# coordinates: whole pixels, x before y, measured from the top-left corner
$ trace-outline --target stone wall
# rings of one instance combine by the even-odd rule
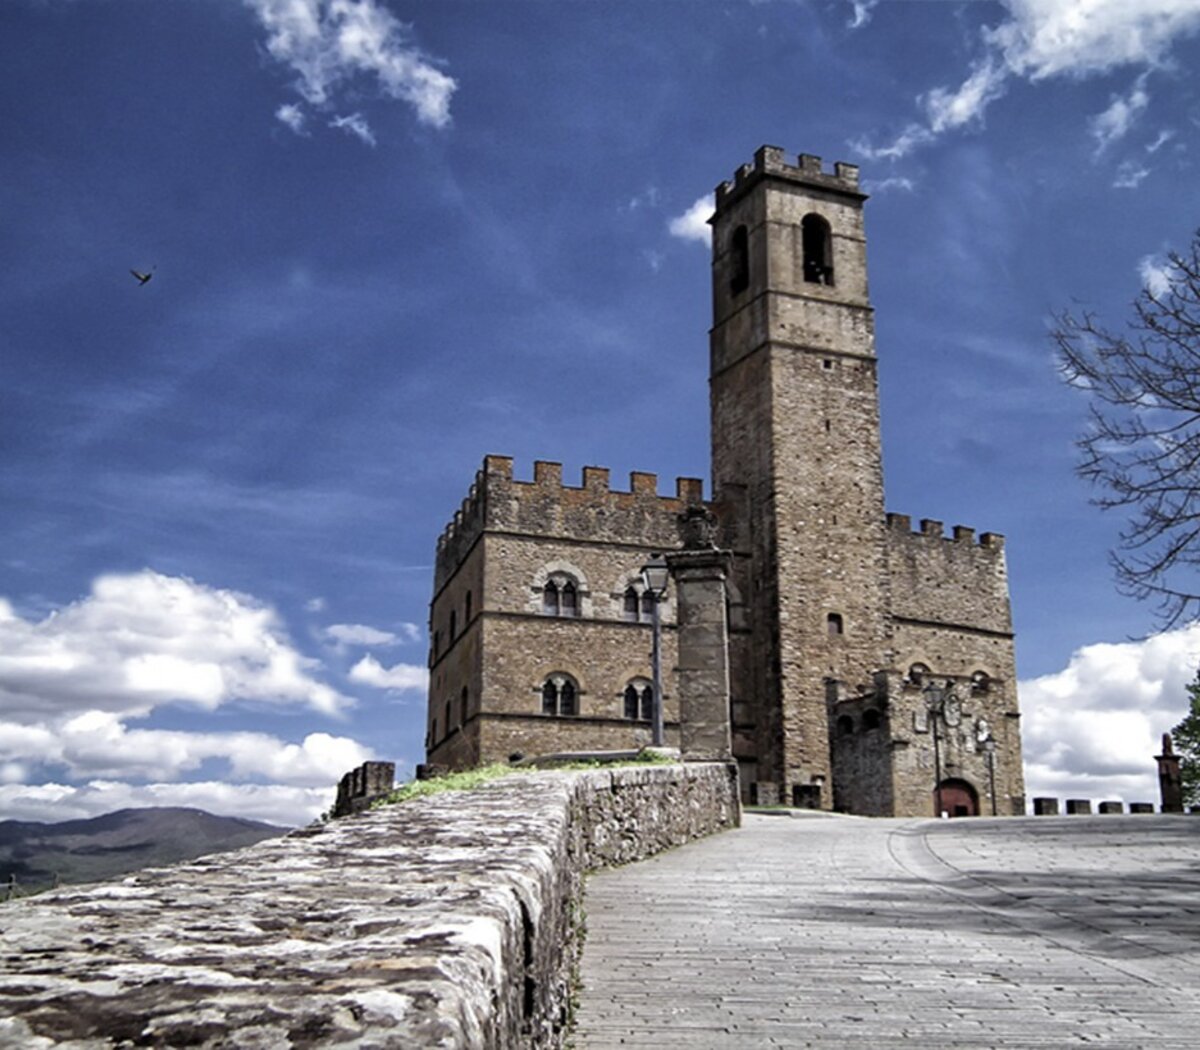
[[[581,946],[582,875],[595,867],[631,861],[739,823],[736,784],[727,765],[699,764],[514,775],[470,792],[454,792],[380,809],[174,868],[146,870],[118,882],[66,888],[4,906],[0,940],[0,1047],[70,1047],[81,1050],[133,1045],[278,1048],[351,1045],[385,1048],[559,1047],[565,1034],[571,970]]]

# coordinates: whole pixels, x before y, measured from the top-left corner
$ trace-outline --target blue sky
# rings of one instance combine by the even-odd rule
[[[1094,509],[1071,468],[1086,403],[1056,378],[1046,326],[1053,311],[1084,302],[1114,324],[1198,225],[1200,0],[979,0],[975,2],[496,0],[5,0],[0,19],[0,817],[60,820],[128,805],[184,804],[296,823],[324,808],[336,777],[367,756],[395,759],[406,773],[421,758],[427,613],[434,544],[486,452],[512,455],[526,477],[535,458],[561,460],[570,479],[587,463],[628,471],[708,477],[708,255],[696,203],[764,143],[861,164],[867,185],[870,279],[877,319],[888,509],[1007,535],[1031,794],[1155,799],[1151,753],[1185,708],[1182,688],[1200,661],[1200,630],[1155,635],[1154,611],[1115,594],[1105,558],[1121,522]]]

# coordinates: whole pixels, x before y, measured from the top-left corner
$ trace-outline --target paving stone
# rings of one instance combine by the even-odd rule
[[[588,879],[588,926],[575,1045],[579,1050],[624,1046],[721,1050],[762,1046],[942,1050],[1093,1046],[1179,1050],[1197,1045],[1200,1008],[1200,822],[1184,817],[1121,816],[955,821],[833,819],[782,820],[748,814],[742,829]]]

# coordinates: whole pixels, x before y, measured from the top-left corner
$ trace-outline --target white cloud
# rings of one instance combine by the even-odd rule
[[[882,0],[847,0],[853,6],[852,19],[848,24],[850,29],[858,28],[866,24],[870,19],[874,9]]]
[[[913,192],[915,188],[913,181],[906,177],[890,177],[879,180],[865,180],[864,185],[864,190],[873,195],[877,195],[895,190],[906,192]]]
[[[1172,266],[1167,259],[1154,255],[1146,255],[1138,262],[1138,273],[1144,287],[1153,295],[1157,297],[1164,295],[1169,291],[1173,272]]]
[[[1008,17],[998,25],[981,30],[982,51],[959,88],[936,87],[917,100],[926,111],[926,124],[909,125],[890,145],[873,147],[863,141],[851,145],[867,157],[901,157],[945,132],[981,121],[988,106],[1004,94],[1008,79],[1015,76],[1032,82],[1062,76],[1080,79],[1130,66],[1143,68],[1140,86],[1146,73],[1164,66],[1175,41],[1200,30],[1200,0],[1000,0]],[[1106,133],[1118,138],[1145,104],[1135,94],[1124,102],[1137,111],[1112,110],[1093,121],[1093,133],[1102,141]]]
[[[1151,173],[1149,169],[1134,161],[1124,161],[1118,167],[1114,176],[1113,187],[1131,189],[1135,188]]]
[[[335,128],[342,129],[355,136],[368,145],[373,146],[377,145],[375,137],[369,125],[359,112],[348,115],[336,117],[329,121],[329,126]]]
[[[668,228],[671,235],[685,240],[693,240],[707,245],[711,243],[711,229],[708,224],[708,220],[713,214],[712,196],[706,195],[697,200],[682,214],[670,220]]]
[[[1114,96],[1109,107],[1090,121],[1090,130],[1097,143],[1096,153],[1100,154],[1111,144],[1126,135],[1136,120],[1146,108],[1151,98],[1145,88],[1146,73],[1137,78],[1128,96]]]
[[[409,27],[397,19],[380,0],[245,0],[267,32],[266,51],[297,74],[296,90],[311,106],[330,106],[343,85],[357,76],[373,77],[384,94],[412,105],[420,121],[442,128],[450,122],[449,103],[458,85],[412,43]],[[339,125],[361,135],[352,125]]]
[[[357,646],[370,647],[389,646],[397,644],[400,640],[398,634],[359,624],[333,624],[324,629],[325,636],[340,646]],[[412,624],[404,624],[403,628],[412,628]]]
[[[0,708],[8,718],[21,722],[39,722],[66,713],[91,709],[138,717],[161,705],[183,702],[210,710],[238,699],[285,705],[301,705],[332,716],[353,702],[311,675],[321,665],[293,649],[275,612],[245,595],[146,570],[134,574],[101,576],[94,581],[90,595],[38,621],[26,621],[5,602],[0,609]]]
[[[327,606],[326,600],[322,597],[318,596],[309,599],[305,602],[304,607],[306,611],[317,613],[325,610]]]
[[[1161,147],[1174,138],[1176,133],[1170,129],[1162,129],[1153,142],[1147,144],[1145,148],[1147,152],[1152,154],[1157,152]]]
[[[428,670],[420,665],[397,664],[389,668],[384,667],[372,655],[366,655],[349,671],[349,678],[354,681],[391,691],[424,690],[428,685]]]
[[[292,103],[284,103],[276,110],[275,117],[297,134],[303,134],[306,117],[300,106]]]
[[[1064,670],[1019,683],[1028,795],[1158,802],[1155,755],[1160,753],[1162,733],[1170,730],[1188,711],[1187,684],[1194,679],[1200,660],[1200,624],[1135,642],[1093,644],[1077,650]]]
[[[90,710],[32,726],[0,721],[0,760],[64,768],[72,779],[105,778],[128,780],[172,780],[197,770],[205,761],[219,760],[226,763],[231,780],[259,779],[300,786],[317,786],[336,782],[343,773],[373,757],[371,750],[353,739],[310,732],[299,745],[259,732],[209,733],[151,729],[129,729],[119,716],[110,712]]]
[[[212,813],[290,826],[307,824],[329,808],[336,794],[336,785],[309,788],[280,785],[236,785],[212,781],[137,785],[117,781],[95,780],[81,785],[49,783],[39,785],[0,784],[0,812],[10,819],[56,822],[66,820],[87,818],[125,808],[156,806],[176,806],[202,809]]]

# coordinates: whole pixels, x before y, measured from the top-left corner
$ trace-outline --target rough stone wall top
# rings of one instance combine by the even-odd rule
[[[900,618],[956,625],[1009,634],[1012,630],[1003,536],[984,532],[976,541],[974,529],[955,525],[951,538],[943,535],[942,522],[924,519],[919,532],[913,532],[908,515],[887,514],[887,534],[893,615]]]
[[[822,158],[808,154],[800,154],[795,165],[787,163],[785,150],[777,146],[764,145],[757,150],[752,163],[743,165],[736,170],[733,180],[720,183],[716,188],[716,203],[718,210],[727,206],[750,190],[761,178],[774,177],[805,184],[812,188],[832,190],[841,194],[849,193],[863,199],[867,196],[859,190],[859,169],[857,165],[835,162],[833,174],[822,172]]]
[[[87,1050],[132,1046],[223,1048],[375,1047],[536,1048],[561,1044],[571,961],[578,948],[578,895],[584,870],[629,861],[739,822],[736,796],[727,767],[715,764],[515,775],[481,788],[384,808],[174,868],[147,870],[117,882],[65,888],[4,906],[0,937],[0,1047]]]
[[[541,461],[534,463],[534,479],[530,482],[514,481],[512,458],[488,455],[463,504],[439,538],[435,574],[435,593],[453,574],[483,530],[489,530],[621,544],[640,544],[662,550],[675,549],[679,544],[677,516],[686,506],[702,503],[702,480],[693,478],[677,478],[675,496],[659,496],[655,473],[631,472],[629,492],[610,490],[610,470],[599,467],[584,467],[580,487],[563,485],[561,464]]]

